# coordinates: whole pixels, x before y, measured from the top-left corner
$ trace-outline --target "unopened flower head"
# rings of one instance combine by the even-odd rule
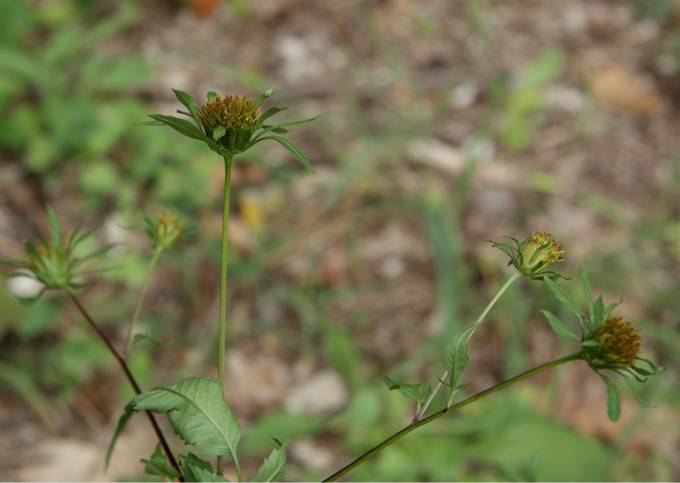
[[[254,126],[259,116],[259,109],[255,102],[243,96],[229,95],[223,96],[215,95],[199,108],[198,114],[208,135],[212,136],[216,129],[220,127],[224,129],[223,143],[230,142],[233,137],[238,135],[238,130],[249,130]]]
[[[147,216],[145,218],[145,228],[146,232],[153,242],[155,246],[161,250],[166,250],[173,246],[176,242],[184,233],[184,221],[180,216],[173,212],[169,211],[164,211],[158,217],[154,218]]]
[[[588,339],[597,343],[587,349],[587,359],[591,366],[598,368],[624,369],[632,367],[638,359],[641,348],[641,338],[635,326],[619,317],[615,317],[607,320],[604,325],[595,330]]]
[[[78,247],[90,236],[89,232],[82,232],[79,228],[69,235],[62,234],[60,225],[53,210],[48,207],[48,218],[50,230],[50,238],[47,240],[41,237],[35,242],[26,243],[26,258],[22,260],[3,260],[1,261],[21,270],[11,276],[29,276],[41,282],[48,289],[54,289],[69,290],[81,287],[86,273],[83,266],[86,262],[106,254],[112,246],[108,245],[98,250],[84,254]]]
[[[506,253],[510,258],[509,264],[513,265],[519,272],[530,279],[539,280],[547,276],[551,278],[556,278],[562,275],[549,269],[553,264],[563,260],[565,251],[561,245],[555,241],[549,233],[540,231],[532,233],[530,237],[520,242],[513,238],[508,238],[514,242],[514,245],[498,242],[492,242],[493,245]]]

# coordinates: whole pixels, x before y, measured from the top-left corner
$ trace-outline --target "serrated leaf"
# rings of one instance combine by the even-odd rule
[[[304,166],[306,170],[313,173],[314,172],[314,168],[304,154],[293,142],[286,138],[282,136],[274,135],[259,137],[255,142],[251,143],[251,146],[256,143],[266,140],[272,140],[279,143],[286,149]]]
[[[235,464],[238,465],[237,448],[241,435],[239,425],[226,403],[221,385],[211,379],[200,377],[191,377],[174,384],[152,390],[137,396],[129,403],[134,410],[147,410],[167,414],[171,424],[179,436],[188,444],[196,446],[206,453],[212,455],[221,455],[230,454]]]
[[[134,411],[130,407],[126,406],[123,413],[120,417],[111,439],[109,445],[107,449],[105,460],[105,469],[107,469],[109,465],[111,457],[117,441],[120,435],[123,431]]]
[[[559,335],[570,339],[576,341],[580,339],[575,333],[553,314],[550,311],[542,310],[543,315],[546,317],[552,329]]]
[[[180,456],[180,465],[186,482],[225,482],[227,480],[214,472],[210,463],[200,458],[192,453]]]
[[[606,376],[603,374],[599,374],[605,382],[607,387],[607,411],[609,419],[613,422],[615,422],[619,419],[621,412],[621,406],[620,393],[617,386]]]
[[[183,91],[175,89],[172,89],[175,94],[177,98],[188,110],[190,115],[196,122],[200,124],[200,120],[198,116],[198,106],[195,100],[187,93]]]
[[[197,126],[186,120],[181,118],[159,114],[151,114],[148,116],[157,121],[169,126],[181,134],[194,139],[205,141],[208,139]]]
[[[61,229],[59,221],[57,216],[55,212],[51,206],[47,206],[47,213],[49,229],[52,240],[56,247],[61,245]]]
[[[270,482],[274,480],[279,480],[285,471],[286,461],[286,456],[284,446],[277,446],[265,460],[251,480],[253,482]]]
[[[176,470],[172,466],[168,464],[164,454],[162,452],[158,443],[150,459],[142,459],[141,462],[144,463],[145,473],[149,475],[163,477],[171,481],[175,479],[179,476]]]
[[[449,376],[449,385],[451,389],[447,406],[451,404],[457,392],[460,379],[469,359],[468,350],[468,344],[470,339],[478,327],[478,325],[473,325],[465,330],[459,337],[455,344],[449,349],[446,358]]]

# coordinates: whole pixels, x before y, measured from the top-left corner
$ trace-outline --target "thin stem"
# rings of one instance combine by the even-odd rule
[[[231,179],[233,155],[224,156],[225,170],[223,208],[223,217],[221,251],[219,309],[218,352],[218,381],[224,388],[225,351],[226,349],[227,325],[227,299],[228,277],[229,230],[230,201],[231,197]],[[224,462],[222,456],[217,456],[217,474],[223,475]],[[234,461],[240,481],[242,479],[239,466],[237,461]]]
[[[141,394],[142,390],[129,368],[124,358],[116,349],[72,291],[68,290],[66,291],[81,314],[88,323],[107,347],[110,352],[118,362],[129,382],[136,394]],[[184,481],[182,477],[182,473],[177,461],[154,416],[149,410],[145,412],[162,447],[169,461],[180,476],[180,481]]]
[[[495,385],[453,405],[447,407],[405,427],[371,448],[355,459],[322,481],[324,482],[335,481],[342,477],[350,471],[364,462],[369,457],[397,441],[414,430],[444,416],[450,411],[459,409],[515,383],[528,378],[549,369],[573,360],[577,360],[582,358],[582,353],[578,352],[549,362],[515,376]]]
[[[500,298],[517,279],[521,277],[521,273],[517,272],[508,279],[489,302],[475,321],[473,326],[480,326],[492,308]],[[446,370],[439,379],[434,389],[420,409],[416,414],[414,418],[415,422],[419,421],[426,414],[427,410],[442,386],[444,381],[448,375],[448,370]]]
[[[132,318],[129,323],[125,341],[124,354],[127,357],[131,349],[133,332],[140,315],[141,311],[150,283],[151,278],[156,265],[162,252],[162,248],[156,247],[148,265],[143,285],[137,299]]]

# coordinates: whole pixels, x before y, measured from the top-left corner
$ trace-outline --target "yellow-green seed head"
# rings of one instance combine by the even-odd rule
[[[227,132],[233,129],[246,129],[252,126],[259,116],[259,109],[255,102],[243,96],[228,95],[226,96],[215,96],[199,108],[198,114],[207,132],[211,133],[216,128],[220,126],[224,127]]]
[[[521,256],[522,254],[522,262],[525,267],[532,269],[539,267],[543,268],[556,262],[563,260],[564,254],[564,250],[561,245],[554,240],[550,233],[538,231],[533,233],[522,245]]]
[[[603,326],[599,328],[592,334],[591,339],[599,343],[597,359],[601,361],[600,364],[607,367],[618,367],[625,368],[633,366],[641,350],[641,338],[637,330],[633,324],[619,317],[608,319]]]

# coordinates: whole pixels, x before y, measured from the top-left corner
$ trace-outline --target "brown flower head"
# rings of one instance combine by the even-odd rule
[[[631,323],[619,317],[607,319],[604,325],[595,330],[590,338],[598,344],[590,350],[589,359],[590,365],[602,368],[628,368],[634,365],[639,355],[641,348],[641,338],[635,326]]]
[[[255,102],[243,96],[229,95],[223,96],[215,95],[199,108],[198,114],[208,134],[212,135],[213,131],[221,125],[228,134],[230,130],[238,129],[247,129],[253,127],[259,116],[259,109]]]

